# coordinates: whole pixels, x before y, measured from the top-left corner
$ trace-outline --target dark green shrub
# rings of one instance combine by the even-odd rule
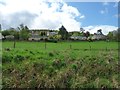
[[[52,57],[54,56],[54,53],[53,52],[49,52],[49,56]]]
[[[72,64],[72,69],[77,70],[78,68],[79,67],[75,64]]]
[[[14,58],[15,63],[16,62],[19,62],[25,60],[25,57],[21,55],[16,55]]]
[[[49,42],[57,43],[57,40],[51,39],[46,41]]]
[[[5,51],[11,51],[11,48],[5,48]]]
[[[25,58],[28,59],[30,58],[30,55],[26,55]]]
[[[10,55],[3,54],[2,57],[2,63],[11,62],[13,59],[14,58]]]
[[[66,67],[66,65],[65,61],[61,61],[61,67]]]
[[[30,54],[35,55],[31,50],[30,53]]]

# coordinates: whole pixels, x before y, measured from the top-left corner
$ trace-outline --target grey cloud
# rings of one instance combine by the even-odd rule
[[[3,29],[7,29],[11,27],[17,28],[15,27],[17,27],[22,23],[28,26],[28,27],[32,25],[30,24],[33,24],[34,20],[37,16],[36,14],[33,14],[26,11],[22,11],[24,12],[19,12],[9,15],[9,18],[11,20],[7,20],[8,18],[7,18],[3,20],[2,21],[2,25]]]
[[[6,3],[1,1],[0,1],[0,5],[4,5],[5,7]]]

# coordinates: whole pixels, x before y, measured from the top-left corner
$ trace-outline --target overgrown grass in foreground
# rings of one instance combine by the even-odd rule
[[[16,47],[16,49],[12,48],[12,43],[14,42],[3,42],[3,52],[2,57],[3,67],[2,65],[3,71],[3,87],[7,87],[30,88],[35,88],[35,87],[39,88],[44,87],[49,88],[53,87],[66,88],[92,88],[92,87],[96,88],[105,87],[112,88],[116,88],[120,86],[119,83],[120,80],[118,72],[118,53],[117,48],[118,50],[117,43],[115,42],[108,42],[110,43],[104,42],[75,42],[51,43],[47,43],[47,49],[44,48],[44,43],[32,42],[17,42]],[[71,43],[72,48],[68,47]],[[92,49],[90,51],[90,45]],[[107,51],[106,49],[107,46]]]

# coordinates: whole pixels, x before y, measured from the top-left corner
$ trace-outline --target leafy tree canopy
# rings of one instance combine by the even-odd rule
[[[62,36],[60,37],[64,40],[66,40],[68,37],[68,33],[65,27],[62,25],[60,29],[59,27],[59,31],[58,34]]]

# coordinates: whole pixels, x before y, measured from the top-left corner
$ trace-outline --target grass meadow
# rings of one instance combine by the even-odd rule
[[[119,83],[120,79],[118,72],[118,42],[107,42],[103,41],[89,42],[60,42],[56,43],[44,42],[16,42],[16,48],[13,48],[13,42],[7,41],[3,41],[2,44],[2,82],[3,88],[55,88],[116,88],[120,87]]]

